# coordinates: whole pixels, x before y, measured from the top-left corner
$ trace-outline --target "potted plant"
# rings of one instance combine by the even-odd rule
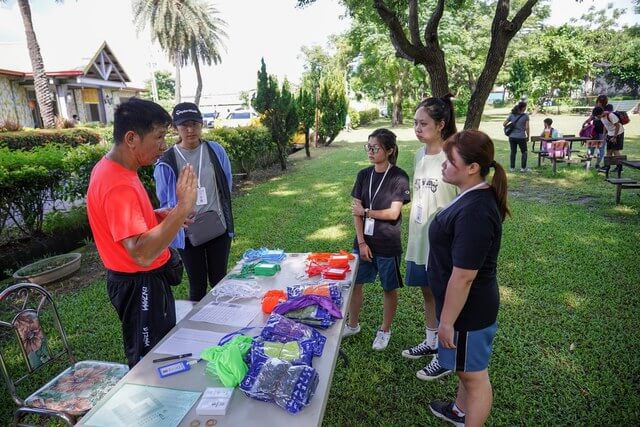
[[[80,267],[81,253],[69,253],[42,259],[19,269],[12,275],[16,280],[25,281],[42,285],[62,278],[68,276],[77,271]]]

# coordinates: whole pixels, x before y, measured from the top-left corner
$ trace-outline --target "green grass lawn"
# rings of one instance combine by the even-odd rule
[[[498,272],[501,300],[498,329],[490,371],[494,390],[494,405],[488,425],[638,425],[640,421],[640,287],[639,245],[640,239],[640,199],[636,190],[623,192],[621,206],[614,205],[614,187],[603,180],[603,176],[576,166],[561,165],[555,177],[548,162],[526,174],[509,174],[511,218],[505,222]],[[344,133],[333,146],[312,150],[313,159],[305,160],[303,151],[293,155],[290,172],[254,187],[234,199],[237,235],[232,248],[231,263],[235,263],[247,248],[265,246],[293,252],[349,250],[354,231],[350,214],[350,193],[357,171],[369,164],[362,147],[371,128]],[[442,425],[430,414],[427,405],[434,398],[453,398],[456,382],[453,376],[427,384],[414,376],[426,361],[408,361],[400,356],[402,349],[423,339],[422,301],[418,290],[402,288],[390,346],[383,352],[372,352],[371,343],[382,314],[382,293],[378,284],[367,288],[362,318],[362,333],[346,340],[343,346],[350,359],[349,367],[338,361],[324,420],[324,425]],[[72,344],[80,358],[124,361],[118,320],[106,296],[104,281],[98,281],[79,291],[56,296]],[[508,146],[500,128],[507,110],[489,111],[480,128],[495,138],[498,161],[507,166]],[[396,131],[401,139],[399,165],[411,174],[413,154],[419,146],[409,127]],[[626,132],[625,151],[631,158],[640,158],[640,117],[634,114]],[[576,133],[583,117],[561,116],[553,118],[564,134]],[[8,421],[14,407],[5,391],[0,398],[0,420]],[[532,116],[532,133],[540,133],[543,115]],[[177,297],[186,298],[186,284],[177,287]],[[640,178],[640,171],[625,171],[623,176]]]

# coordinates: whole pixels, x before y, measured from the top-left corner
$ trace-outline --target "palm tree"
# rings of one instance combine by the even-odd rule
[[[207,4],[202,0],[134,0],[133,5],[134,21],[140,30],[150,24],[152,40],[157,42],[176,66],[176,103],[180,102],[181,95],[180,86],[180,68],[190,62],[194,65],[198,81],[194,103],[199,104],[202,90],[202,78],[200,68],[200,60],[207,65],[217,64],[221,61],[220,48],[225,48],[222,39],[228,37],[223,29],[227,25],[223,20],[215,16],[219,12],[212,6]]]
[[[54,107],[51,92],[49,88],[48,80],[45,73],[44,64],[37,39],[34,29],[32,19],[30,5],[28,0],[17,0],[23,20],[26,35],[29,54],[32,65],[35,91],[37,101],[45,128],[51,128],[55,126]],[[7,0],[0,0],[4,4]],[[58,3],[62,0],[56,0]]]

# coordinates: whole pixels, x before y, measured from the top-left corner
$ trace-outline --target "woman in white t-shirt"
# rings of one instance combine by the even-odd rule
[[[430,363],[415,374],[418,378],[424,380],[434,380],[452,372],[440,367],[437,356],[438,339],[437,334],[438,325],[436,319],[434,298],[427,279],[426,268],[429,250],[428,231],[429,225],[437,212],[441,210],[453,200],[457,193],[457,187],[442,181],[442,165],[447,158],[442,148],[445,139],[456,133],[455,116],[450,94],[442,98],[427,98],[419,104],[414,116],[414,131],[421,145],[415,156],[412,185],[413,191],[409,227],[409,236],[406,255],[407,266],[405,282],[409,286],[416,286],[421,288],[424,301],[426,330],[426,339],[420,343],[403,351],[401,355],[412,360],[425,356],[434,355]]]

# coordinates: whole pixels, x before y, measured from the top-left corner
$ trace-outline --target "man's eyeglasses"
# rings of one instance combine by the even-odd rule
[[[374,145],[364,144],[364,146],[363,147],[366,152],[373,152],[373,154],[377,154],[381,148],[379,145]]]

